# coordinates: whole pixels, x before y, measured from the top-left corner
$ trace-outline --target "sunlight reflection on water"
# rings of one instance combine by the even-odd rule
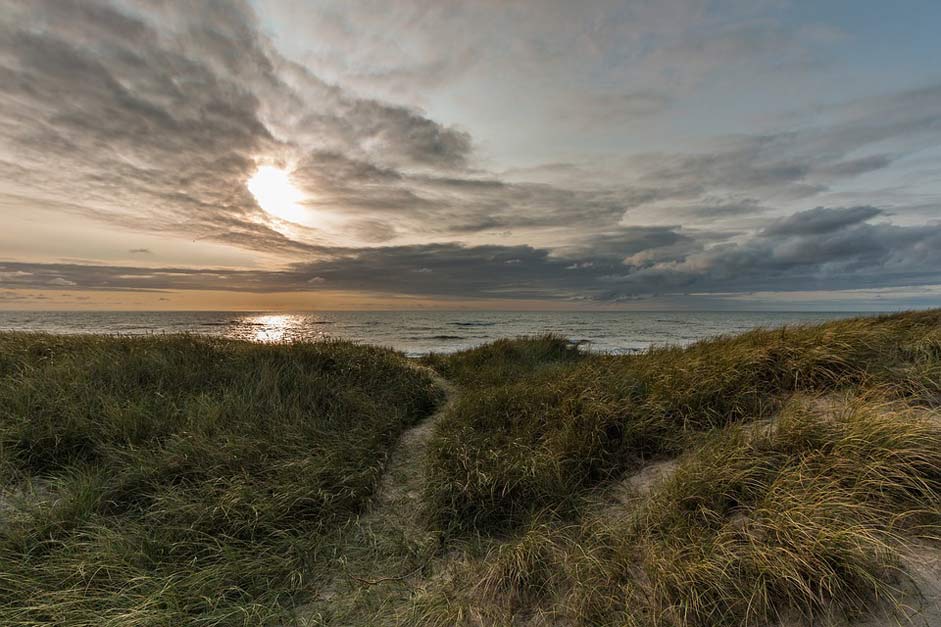
[[[240,339],[266,343],[290,342],[300,340],[317,340],[326,338],[327,334],[322,331],[316,330],[318,325],[332,323],[328,320],[319,319],[315,316],[300,314],[261,314],[244,316],[231,320],[224,335],[234,339]]]
[[[281,342],[285,341],[285,335],[289,333],[291,327],[297,326],[298,321],[294,320],[295,316],[285,315],[264,315],[250,318],[243,323],[254,327],[253,340],[260,342]]]
[[[43,331],[62,333],[100,333],[133,334],[192,333],[265,343],[343,339],[396,348],[412,356],[433,351],[447,352],[467,348],[500,338],[551,332],[579,342],[589,341],[592,350],[620,353],[636,352],[652,345],[682,344],[723,333],[736,333],[758,326],[764,327],[818,322],[851,314],[812,312],[504,312],[466,311],[442,312],[321,312],[298,313],[228,312],[0,312],[0,329]]]

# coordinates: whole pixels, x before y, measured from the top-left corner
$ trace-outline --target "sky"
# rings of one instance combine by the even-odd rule
[[[0,309],[573,309],[888,310],[941,305],[941,5],[932,1],[664,0],[361,0],[0,0]]]

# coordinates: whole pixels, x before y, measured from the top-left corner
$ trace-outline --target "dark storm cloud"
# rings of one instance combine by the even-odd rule
[[[699,292],[747,292],[772,288],[779,291],[802,290],[832,290],[941,283],[941,225],[898,226],[887,223],[872,224],[866,221],[880,213],[869,206],[844,209],[819,208],[795,214],[738,243],[717,245],[680,260],[659,263],[605,278],[618,286],[612,292],[640,293]]]
[[[324,287],[372,291],[388,291],[394,285],[393,291],[410,294],[462,297],[478,297],[549,298],[563,296],[576,290],[576,284],[562,273],[566,260],[551,257],[548,251],[527,246],[481,246],[469,247],[453,244],[434,244],[419,246],[391,247],[365,250],[352,257],[339,258],[328,262],[296,266],[294,272],[313,274],[324,279]]]
[[[453,243],[331,251],[329,259],[295,264],[282,270],[268,271],[120,267],[67,264],[0,263],[0,286],[11,287],[114,290],[159,290],[220,289],[253,292],[331,290],[405,294],[436,297],[492,298],[542,298],[617,301],[656,296],[713,293],[747,293],[765,289],[770,283],[778,291],[807,290],[832,290],[941,284],[941,225],[904,227],[865,221],[867,213],[857,209],[818,209],[799,213],[737,243],[710,245],[709,237],[674,229],[629,229],[597,237],[595,250],[552,251],[528,246],[469,246]],[[822,225],[819,231],[802,228],[810,224]]]
[[[643,253],[650,254],[653,250],[658,255],[664,255],[672,259],[701,248],[700,242],[692,235],[683,233],[675,226],[663,227],[631,227],[600,233],[591,237],[585,241],[573,246],[560,248],[559,253],[569,257],[584,257],[589,264],[598,259],[612,259],[619,262]]]
[[[436,296],[537,298],[572,297],[591,292],[591,282],[596,275],[613,272],[622,267],[620,258],[553,255],[549,250],[525,246],[467,246],[455,243],[371,248],[357,250],[338,248],[325,251],[329,259],[295,264],[283,270],[257,271],[61,264],[0,263],[0,286],[27,288],[71,287],[76,289],[125,290],[217,289],[264,292],[279,291],[307,291],[313,289],[351,290]],[[674,242],[676,238],[625,229],[623,239],[632,243],[621,252],[634,253]]]
[[[874,207],[862,207],[857,207],[837,209],[829,209],[821,207],[806,211],[800,212],[774,222],[765,228],[762,233],[765,237],[788,236],[809,236],[820,235],[839,230],[868,220],[882,214],[880,210]]]

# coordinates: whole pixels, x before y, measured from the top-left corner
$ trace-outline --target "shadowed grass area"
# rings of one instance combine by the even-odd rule
[[[278,615],[317,570],[335,529],[361,510],[376,487],[387,451],[403,429],[430,413],[441,397],[431,378],[391,351],[338,342],[273,346],[188,337],[122,338],[0,334],[0,461],[6,490],[14,490],[27,479],[41,488],[0,527],[0,625],[132,625],[258,625]]]

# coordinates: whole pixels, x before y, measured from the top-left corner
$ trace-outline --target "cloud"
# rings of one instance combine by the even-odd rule
[[[892,160],[889,155],[872,155],[870,156],[851,159],[820,167],[820,174],[827,175],[837,178],[853,177],[870,172],[886,168],[890,165]]]
[[[881,214],[880,210],[874,207],[859,207],[831,209],[820,207],[814,209],[801,212],[792,215],[775,221],[764,229],[762,234],[766,237],[787,236],[809,236],[822,235],[864,222]]]
[[[5,283],[13,283],[20,282],[28,278],[33,276],[32,273],[20,270],[14,270],[10,271],[0,271],[0,282]]]
[[[9,152],[0,151],[0,168],[17,194],[129,229],[180,235],[284,255],[319,254],[330,238],[315,227],[286,234],[259,208],[244,184],[260,161],[292,162],[293,176],[322,209],[340,212],[348,222],[344,234],[361,244],[388,242],[404,233],[436,237],[565,225],[578,218],[585,226],[609,224],[652,192],[627,186],[563,187],[538,183],[505,182],[494,174],[470,169],[474,144],[468,132],[438,124],[417,110],[354,95],[324,81],[305,68],[281,56],[259,30],[256,18],[248,6],[238,1],[201,4],[196,11],[187,3],[131,3],[133,10],[109,2],[40,1],[16,3],[0,24],[0,51],[9,62],[0,66],[0,78],[5,84],[0,132]]]
[[[677,260],[662,261],[635,271],[622,273],[608,278],[618,288],[612,288],[612,297],[617,297],[619,290],[630,293],[699,292],[745,292],[759,290],[793,291],[798,290],[832,290],[937,283],[941,277],[941,225],[898,226],[887,223],[871,224],[867,220],[881,213],[870,207],[851,208],[819,208],[797,213],[740,242],[718,245]]]
[[[168,240],[160,253],[208,241],[251,251],[257,269],[139,268],[131,266],[0,263],[0,283],[18,288],[292,291],[322,288],[443,296],[626,299],[665,293],[715,292],[915,284],[935,276],[938,245],[933,196],[924,193],[896,225],[901,208],[866,198],[832,202],[856,177],[885,174],[941,140],[941,84],[825,107],[776,122],[766,130],[728,134],[670,150],[579,154],[580,145],[549,162],[500,171],[488,167],[487,145],[463,128],[438,121],[407,99],[395,100],[393,82],[409,83],[401,89],[438,86],[480,70],[492,71],[504,51],[514,60],[504,78],[533,75],[533,94],[514,84],[510,92],[554,115],[553,124],[606,129],[659,115],[720,72],[752,75],[764,67],[753,59],[781,50],[784,65],[814,64],[813,46],[796,45],[815,35],[791,32],[747,8],[718,20],[709,5],[685,0],[634,4],[600,1],[593,18],[571,3],[446,3],[403,2],[335,5],[313,17],[325,42],[362,45],[364,49],[302,64],[270,38],[250,3],[240,0],[193,3],[170,0],[10,0],[0,16],[0,212],[33,206]],[[305,210],[322,219],[289,226],[264,213],[244,184],[261,163],[286,168],[307,197]],[[400,44],[384,19],[392,19],[409,33],[433,23],[434,47],[422,38],[383,63],[385,51]],[[604,74],[569,84],[556,79],[603,65]],[[482,42],[509,42],[512,51],[487,46],[472,64],[468,53]],[[134,255],[152,255],[150,248],[127,248],[130,238],[115,247]],[[574,96],[553,100],[560,83]],[[495,24],[467,33],[461,24]],[[640,39],[632,25],[645,25]],[[351,80],[336,80],[342,68]]]
[[[663,93],[651,90],[624,93],[612,92],[604,92],[587,95],[584,100],[570,105],[570,109],[562,112],[564,119],[578,119],[585,128],[607,128],[624,125],[639,118],[649,117],[662,112],[671,105],[673,99]]]
[[[554,251],[525,245],[504,246],[494,245],[468,246],[455,243],[383,247],[358,250],[338,249],[322,260],[296,263],[279,270],[248,270],[116,267],[69,264],[0,263],[2,276],[17,275],[17,287],[32,288],[54,286],[101,290],[227,290],[252,292],[303,291],[324,285],[331,289],[434,297],[568,299],[616,302],[656,296],[733,295],[765,290],[780,291],[836,290],[941,284],[941,225],[903,227],[884,223],[870,223],[867,217],[880,215],[869,208],[819,208],[800,212],[738,242],[713,243],[710,235],[676,229],[630,229],[598,237],[596,249]]]
[[[496,174],[474,168],[474,141],[466,131],[439,124],[416,109],[352,94],[282,55],[262,32],[252,8],[238,0],[201,4],[195,9],[188,3],[122,3],[39,0],[15,3],[0,24],[4,94],[0,131],[10,151],[0,169],[25,192],[50,200],[85,199],[75,210],[131,229],[181,234],[284,255],[315,254],[334,242],[316,227],[288,234],[274,226],[243,186],[259,160],[291,163],[296,178],[322,208],[347,217],[346,236],[363,245],[394,241],[401,237],[450,238],[471,234],[560,227],[577,220],[590,238],[639,207],[658,204],[702,222],[763,209],[763,198],[800,199],[825,191],[832,182],[890,166],[894,157],[887,154],[858,156],[853,153],[873,143],[932,127],[941,91],[926,88],[850,107],[847,121],[827,129],[814,128],[722,139],[701,154],[644,154],[617,161],[616,171],[596,179],[606,166],[587,162],[588,175],[572,169],[572,181],[546,183],[504,180]],[[634,15],[677,42],[661,49],[677,56],[700,18],[674,24],[682,2],[672,8]],[[608,92],[588,98],[606,111],[662,106],[664,95],[643,90],[626,93]],[[548,17],[530,5],[520,9],[537,17],[539,29],[562,30],[580,14],[562,6]],[[748,28],[729,31],[724,54],[761,43]],[[433,19],[444,22],[454,17],[446,10],[427,8]],[[621,27],[604,33],[603,46],[616,45]],[[544,30],[536,29],[526,44],[536,50]],[[343,18],[340,32],[359,23]],[[489,13],[467,6],[477,18]],[[558,25],[550,20],[572,13]]]
[[[330,151],[309,152],[295,167],[292,179],[315,198],[317,209],[332,208],[349,219],[355,217],[362,232],[374,241],[384,241],[404,232],[444,236],[522,228],[537,228],[567,225],[578,219],[583,227],[611,224],[639,200],[635,190],[615,187],[590,187],[576,189],[539,183],[509,182],[487,173],[465,173],[461,176],[408,172]]]
[[[446,170],[465,166],[472,152],[469,134],[439,125],[414,109],[357,97],[325,82],[282,58],[260,32],[253,12],[244,2],[132,4],[133,9],[114,3],[41,0],[12,3],[0,19],[0,80],[5,85],[2,100],[0,167],[14,191],[54,201],[82,200],[78,209],[87,215],[138,230],[174,232],[265,250],[313,252],[307,243],[293,240],[273,228],[244,186],[259,160],[302,154],[313,147],[334,150],[394,166]]]
[[[606,129],[598,119],[614,124],[646,119],[670,101],[697,87],[733,76],[751,78],[765,73],[819,67],[816,53],[833,43],[833,29],[789,29],[764,3],[706,2],[699,0],[661,0],[657,2],[594,1],[587,4],[556,0],[500,2],[401,0],[350,2],[327,0],[318,4],[318,11],[299,12],[293,0],[271,0],[264,5],[269,20],[298,56],[334,81],[362,92],[394,98],[420,99],[455,92],[480,107],[491,101],[518,103],[503,113],[514,121],[528,118],[547,123],[558,113],[580,126]],[[631,86],[622,92],[615,86]]]
[[[589,257],[619,262],[643,253],[666,255],[672,258],[700,247],[693,235],[684,233],[676,226],[658,226],[654,227],[624,227],[599,233],[575,245],[561,247],[557,252],[569,257]]]

